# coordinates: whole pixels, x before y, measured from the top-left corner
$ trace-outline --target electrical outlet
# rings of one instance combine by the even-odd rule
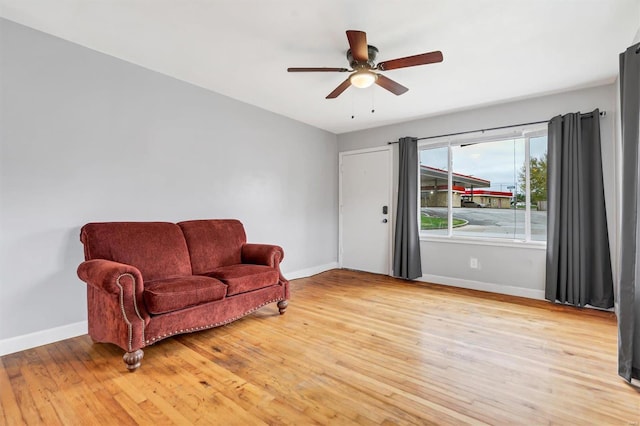
[[[471,257],[469,263],[470,268],[475,269],[479,268],[478,267],[478,259],[473,257]]]

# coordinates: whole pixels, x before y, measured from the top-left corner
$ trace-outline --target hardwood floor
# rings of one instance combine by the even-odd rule
[[[88,335],[0,357],[0,423],[9,425],[18,424],[217,424],[221,425],[304,424],[471,424],[526,425],[549,424],[640,425],[640,393],[617,376],[617,327],[613,313],[578,309],[525,299],[426,284],[411,283],[376,275],[336,269],[310,278],[292,281],[292,298],[286,314],[279,317],[275,304],[222,328],[170,338],[147,348],[141,368],[133,373],[126,372],[120,349],[108,344],[92,344]]]

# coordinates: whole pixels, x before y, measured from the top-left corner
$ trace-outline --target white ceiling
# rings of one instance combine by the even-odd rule
[[[630,45],[640,25],[640,0],[303,0],[0,0],[0,16],[196,85],[338,134],[467,108],[612,82],[617,74],[618,54]],[[396,96],[377,86],[366,89],[350,88],[335,100],[326,100],[325,96],[347,77],[340,73],[286,73],[286,67],[349,67],[345,55],[348,45],[345,33],[347,29],[367,31],[368,43],[379,48],[378,62],[440,49],[445,57],[442,63],[388,71],[384,74],[411,89],[403,95]]]

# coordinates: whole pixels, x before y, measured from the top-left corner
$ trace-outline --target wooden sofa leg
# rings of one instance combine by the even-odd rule
[[[279,309],[279,313],[280,315],[284,314],[286,309],[288,305],[288,301],[286,300],[282,300],[277,303],[278,309]]]
[[[124,354],[123,359],[129,371],[133,371],[137,369],[141,365],[141,361],[144,355],[143,350],[139,349],[133,352],[128,352]]]

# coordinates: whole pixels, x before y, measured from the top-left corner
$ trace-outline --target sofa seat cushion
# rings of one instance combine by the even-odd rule
[[[145,283],[143,295],[145,303],[149,312],[153,314],[161,314],[183,309],[189,307],[223,299],[227,291],[227,286],[220,281],[214,278],[203,276],[187,276],[181,277],[158,280]]]
[[[228,296],[243,293],[277,284],[279,279],[279,274],[277,270],[268,266],[248,264],[238,264],[221,267],[216,269],[207,275],[218,279],[228,286],[227,293]]]

